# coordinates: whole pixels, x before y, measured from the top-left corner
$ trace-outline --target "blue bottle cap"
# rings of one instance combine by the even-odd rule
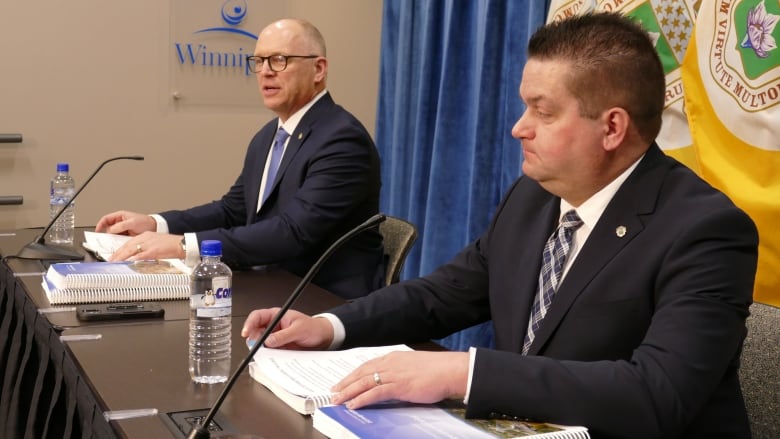
[[[217,240],[203,240],[200,247],[202,256],[222,256],[222,246],[221,241]]]
[[[57,164],[56,168],[57,172],[69,172],[69,164],[67,163],[57,163]]]

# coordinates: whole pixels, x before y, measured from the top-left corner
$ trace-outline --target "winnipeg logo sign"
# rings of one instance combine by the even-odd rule
[[[193,35],[201,37],[195,42],[190,41],[182,42],[174,41],[173,46],[176,59],[181,66],[194,66],[213,70],[217,69],[241,72],[247,77],[254,76],[245,60],[246,56],[250,55],[258,36],[239,27],[247,16],[247,5],[245,0],[228,0],[222,5],[220,17],[227,26],[215,26],[196,30]],[[237,42],[251,44],[252,48],[245,50],[243,46],[235,47]],[[240,40],[230,40],[231,36],[237,36]],[[207,36],[213,37],[210,41]]]

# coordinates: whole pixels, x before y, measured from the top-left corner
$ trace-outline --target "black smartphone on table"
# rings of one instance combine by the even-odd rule
[[[114,320],[144,318],[163,318],[165,310],[160,304],[152,302],[124,302],[122,303],[86,304],[77,306],[77,318],[82,321]]]

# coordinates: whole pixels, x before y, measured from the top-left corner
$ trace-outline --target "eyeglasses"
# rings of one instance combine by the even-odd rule
[[[280,72],[285,70],[288,64],[288,58],[298,58],[309,59],[318,58],[318,55],[272,55],[267,57],[257,56],[247,56],[246,60],[250,70],[255,73],[259,73],[261,70],[266,60],[268,60],[268,65],[271,71],[276,72]]]

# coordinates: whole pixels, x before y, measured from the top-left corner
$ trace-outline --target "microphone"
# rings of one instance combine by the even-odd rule
[[[117,160],[144,160],[144,156],[121,156],[108,159],[101,163],[70,199],[57,213],[51,220],[40,235],[22,248],[16,256],[22,258],[48,260],[84,260],[84,255],[68,247],[50,244],[45,243],[46,235],[65,210],[73,203],[76,198],[101,169],[108,163]]]
[[[272,321],[230,378],[215,402],[198,427],[194,426],[187,437],[189,439],[203,439],[211,437],[208,427],[219,409],[225,398],[239,376],[251,361],[258,350],[263,345],[270,334],[300,295],[303,290],[310,282],[334,251],[339,248],[342,244],[361,232],[376,226],[387,219],[384,214],[376,214],[361,224],[349,231],[332,244],[312,266],[283,305]]]

